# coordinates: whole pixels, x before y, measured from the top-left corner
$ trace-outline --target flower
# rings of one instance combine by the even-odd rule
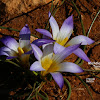
[[[73,31],[73,15],[69,16],[63,23],[60,29],[59,28],[59,27],[56,21],[53,16],[52,16],[50,12],[49,11],[49,16],[50,20],[49,18],[50,25],[52,29],[52,34],[48,31],[44,29],[36,29],[36,31],[37,31],[45,36],[50,38],[57,41],[56,42],[54,45],[55,45],[54,48],[56,49],[55,54],[61,52],[60,48],[59,50],[59,46],[58,44],[62,45],[62,46],[66,47],[81,43],[81,45],[89,45],[95,42],[94,41],[94,40],[91,39],[83,35],[79,35],[75,37],[68,41],[68,40],[70,37]],[[82,49],[78,48],[74,51],[72,52],[82,59],[88,62],[90,62],[89,58],[87,56]]]
[[[21,61],[25,63],[29,63],[29,57],[32,52],[32,50],[30,42],[30,37],[31,33],[27,24],[21,29],[19,36],[19,43],[13,38],[9,36],[4,37],[0,39],[0,40],[5,46],[0,48],[0,55],[6,55],[8,60],[9,59],[10,59],[18,57]],[[47,43],[54,42],[54,40],[40,39],[38,39],[32,42],[36,43],[39,47],[40,46]]]
[[[72,46],[66,47],[68,48],[63,47],[63,49],[60,53],[54,54],[53,51],[54,47],[53,49],[54,46],[51,44],[46,45],[43,50],[43,53],[40,49],[40,48],[33,44],[31,44],[32,46],[33,51],[35,56],[38,61],[36,61],[30,66],[30,70],[33,71],[41,71],[41,75],[44,76],[48,74],[49,73],[51,74],[54,79],[61,89],[62,89],[64,82],[62,74],[59,72],[68,72],[75,73],[79,73],[83,72],[82,68],[81,68],[77,65],[73,63],[69,62],[63,62],[64,59],[68,56],[76,49],[81,45],[79,44],[77,44]]]

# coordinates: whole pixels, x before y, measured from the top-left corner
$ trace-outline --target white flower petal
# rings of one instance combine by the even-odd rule
[[[89,45],[95,42],[94,41],[94,40],[91,39],[83,35],[78,35],[80,36],[77,36],[73,38],[66,44],[71,45],[82,43],[80,44],[82,45]]]
[[[62,62],[64,63],[60,63],[59,66],[60,66],[58,70],[58,71],[63,72],[68,72],[75,73],[79,73],[83,72],[83,69],[79,66],[73,63],[69,62]]]
[[[39,47],[38,48],[35,44],[31,44],[34,54],[34,55],[38,61],[39,60],[40,60],[43,54]]]
[[[44,67],[42,67],[40,62],[38,61],[36,61],[31,65],[30,70],[33,71],[43,71],[46,70],[42,68]]]
[[[53,16],[52,16],[50,12],[49,11],[49,15],[50,19],[49,18],[50,25],[52,29],[53,37],[54,41],[55,39],[56,41],[57,35],[59,32],[59,27],[56,21]]]
[[[43,49],[43,58],[49,56],[47,57],[52,58],[53,52],[53,44],[51,43],[47,44],[46,44]]]

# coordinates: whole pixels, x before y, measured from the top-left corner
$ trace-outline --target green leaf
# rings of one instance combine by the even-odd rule
[[[94,23],[100,12],[100,10],[99,10],[96,15],[92,22],[88,31],[87,36],[88,37],[91,29]]]
[[[19,32],[21,31],[13,28],[12,28],[0,26],[0,29],[5,29],[15,31]]]
[[[69,81],[65,78],[64,79],[64,80],[67,84],[69,89],[69,93],[67,99],[68,100],[70,99],[71,95],[71,86]]]
[[[83,22],[81,16],[80,12],[79,11],[79,10],[76,5],[73,1],[74,0],[71,1],[75,8],[79,16],[82,28],[83,35],[86,36],[86,35]]]
[[[38,92],[36,93],[44,100],[50,100],[48,98],[43,96],[43,95]]]

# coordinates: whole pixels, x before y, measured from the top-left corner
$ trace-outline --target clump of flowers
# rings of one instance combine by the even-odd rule
[[[6,46],[1,47],[0,50],[0,55],[5,55],[8,57],[5,59],[9,59],[18,58],[18,59],[22,65],[23,63],[25,67],[26,66],[30,66],[29,63],[29,58],[31,53],[32,55],[32,50],[30,42],[30,37],[31,33],[27,24],[21,29],[21,30],[19,34],[19,43],[13,38],[9,36],[4,37],[0,39],[0,41]],[[35,42],[32,44],[36,43],[39,47],[40,46],[47,43],[54,42],[53,40],[42,39],[38,39],[32,42]]]
[[[35,56],[38,61],[36,61],[31,65],[30,70],[35,71],[41,71],[41,75],[44,76],[48,74],[49,73],[51,74],[54,79],[61,89],[62,89],[63,85],[64,82],[63,77],[60,72],[66,72],[79,73],[83,72],[82,68],[75,64],[70,62],[64,62],[63,60],[68,56],[76,49],[81,45],[79,44],[71,46],[67,47],[69,48],[64,48],[60,53],[54,54],[53,52],[53,48],[54,48],[52,44],[46,45],[43,50],[43,54],[42,52],[36,45],[32,44],[32,48]]]
[[[59,27],[56,21],[49,11],[49,20],[52,30],[53,35],[48,31],[44,29],[37,29],[35,30],[43,34],[46,39],[51,39],[55,40],[55,43],[47,44],[44,46],[43,47],[43,54],[42,52],[38,47],[33,44],[32,43],[32,48],[35,56],[38,61],[35,62],[31,65],[30,70],[35,71],[41,71],[41,75],[44,76],[50,73],[54,79],[61,89],[62,89],[63,85],[64,82],[63,77],[60,72],[64,72],[79,73],[83,72],[82,68],[75,64],[70,62],[64,62],[63,60],[72,53],[76,54],[79,57],[84,60],[88,62],[90,62],[89,58],[87,56],[82,49],[79,48],[81,44],[82,45],[92,44],[94,42],[93,40],[85,36],[81,35],[77,36],[73,38],[68,42],[67,42],[71,35],[73,31],[73,16],[68,17],[64,22],[62,26],[59,31]]]
[[[43,34],[43,38],[42,39],[38,39],[30,43],[30,37],[31,33],[27,24],[22,28],[19,34],[19,42],[18,42],[13,38],[9,36],[4,37],[0,39],[0,41],[6,46],[1,47],[0,50],[0,55],[5,55],[8,57],[5,59],[10,59],[17,58],[18,60],[23,66],[28,68],[28,70],[33,71],[39,71],[41,76],[44,77],[49,74],[51,74],[51,75],[60,88],[61,89],[62,89],[64,84],[64,80],[62,75],[60,72],[80,73],[82,73],[84,70],[78,65],[71,62],[65,62],[64,59],[73,53],[75,54],[82,59],[88,62],[90,62],[89,58],[87,56],[81,48],[78,48],[82,45],[89,45],[95,42],[91,39],[83,35],[79,35],[75,37],[68,41],[68,40],[73,32],[73,15],[69,16],[63,23],[60,29],[56,21],[49,11],[49,22],[52,29],[52,35],[48,30],[42,29],[37,29],[35,30]],[[38,61],[34,61],[31,66],[29,60],[30,54],[33,54],[34,52],[34,55],[37,60]],[[41,46],[42,46],[42,50],[38,47]]]
[[[75,37],[68,41],[68,40],[70,37],[73,31],[73,15],[69,16],[63,23],[60,29],[59,28],[59,27],[56,21],[53,16],[52,16],[50,12],[49,13],[49,19],[50,25],[52,29],[52,35],[48,30],[42,29],[36,29],[36,31],[40,32],[42,34],[48,38],[48,37],[54,40],[55,40],[54,49],[56,49],[54,53],[56,54],[60,52],[61,52],[60,46],[57,44],[61,44],[59,45],[66,47],[81,43],[81,45],[89,45],[95,42],[94,41],[94,40],[91,39],[83,35],[79,35]],[[72,52],[82,59],[88,62],[90,62],[89,58],[87,56],[82,49],[78,48]]]

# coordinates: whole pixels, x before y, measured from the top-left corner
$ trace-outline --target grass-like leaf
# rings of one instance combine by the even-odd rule
[[[100,12],[100,10],[99,10],[96,15],[92,22],[88,31],[87,36],[88,37],[91,29],[94,23]]]
[[[49,99],[38,92],[36,93],[44,100],[49,100]]]
[[[64,80],[67,84],[69,89],[69,93],[67,99],[68,100],[70,99],[71,95],[71,86],[69,81],[65,78],[64,79]]]
[[[73,1],[74,0],[71,1],[75,8],[77,12],[80,19],[81,24],[82,28],[83,35],[86,36],[86,35],[83,22],[81,16],[81,15],[79,11],[79,10],[76,5]]]

